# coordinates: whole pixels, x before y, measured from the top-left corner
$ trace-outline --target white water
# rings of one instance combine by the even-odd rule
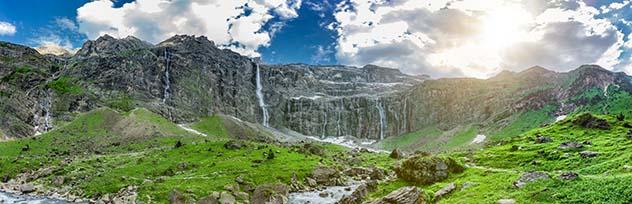
[[[555,120],[555,122],[558,122],[563,120],[567,118],[567,115],[559,115],[561,116],[557,116]]]
[[[263,114],[263,123],[262,121],[263,126],[268,127],[269,127],[269,125],[268,121],[269,115],[262,91],[261,79],[260,68],[258,63],[254,63],[256,64],[256,94],[258,99],[259,105],[262,110]]]
[[[348,185],[349,186],[337,186],[327,187],[321,190],[310,191],[306,192],[300,192],[290,193],[289,198],[289,204],[331,204],[335,203],[341,199],[345,196],[351,195],[360,184],[356,182]],[[321,197],[320,194],[324,192],[327,194],[325,197]]]
[[[171,58],[167,49],[165,49],[164,54],[166,64],[165,65],[165,73],[164,71],[165,84],[162,102],[164,103],[169,97],[170,95],[170,77],[169,73],[170,63],[170,58]]]
[[[40,113],[41,112],[36,112],[34,115],[34,122],[35,122],[34,126],[35,134],[36,136],[48,131],[53,128],[53,126],[51,122],[51,116],[50,112],[52,105],[52,100],[50,95],[51,94],[47,92],[45,97],[43,101],[39,102],[40,109],[44,112],[43,118],[41,118]]]
[[[385,112],[381,102],[380,103],[379,99],[380,98],[376,99],[376,108],[378,109],[380,118],[380,140],[383,140],[384,138],[385,129],[387,128]]]
[[[359,139],[347,136],[333,137],[327,137],[321,138],[310,136],[304,136],[307,138],[320,142],[329,143],[334,144],[352,149],[364,148],[372,152],[383,153],[388,153],[387,151],[371,148],[367,146],[369,146],[376,143],[378,141],[366,139]]]
[[[485,141],[486,140],[486,136],[481,134],[477,135],[472,141],[471,144],[479,144]]]
[[[0,203],[7,204],[66,204],[71,202],[52,198],[39,197],[35,196],[19,195],[0,191]]]
[[[324,115],[323,120],[322,133],[322,137],[325,137],[326,135],[327,130],[328,120],[327,108],[325,107]]]
[[[202,136],[207,137],[207,134],[202,133],[196,130],[189,127],[185,124],[178,124],[178,126],[184,130],[194,134]]]

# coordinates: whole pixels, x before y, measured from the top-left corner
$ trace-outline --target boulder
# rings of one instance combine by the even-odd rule
[[[577,142],[571,141],[569,142],[564,142],[560,144],[559,148],[562,149],[578,149],[583,148],[583,144]]]
[[[518,188],[522,188],[523,187],[529,183],[539,180],[543,180],[550,179],[550,178],[546,173],[542,172],[528,172],[526,173],[525,173],[517,180],[513,183],[514,186]]]
[[[174,190],[170,192],[168,196],[170,204],[185,204],[187,201],[186,197],[180,192],[176,190]]]
[[[307,185],[311,187],[316,187],[318,185],[317,181],[311,178],[307,177],[306,180]]]
[[[375,191],[377,187],[377,182],[375,181],[369,181],[369,182],[362,184],[355,189],[353,193],[349,195],[344,197],[339,201],[338,200],[337,204],[361,204],[369,193]]]
[[[223,192],[220,194],[219,203],[222,204],[234,204],[236,203],[236,199],[235,198],[231,193],[227,192]]]
[[[585,113],[576,117],[573,121],[574,124],[582,127],[589,128],[600,129],[607,130],[611,128],[611,126],[608,122],[607,120],[596,117],[589,113]]]
[[[393,149],[390,155],[390,158],[397,159],[399,159],[405,157],[403,151],[402,153],[399,149],[395,148],[396,149]]]
[[[589,151],[583,151],[579,153],[582,158],[590,158],[597,157],[598,155],[598,153],[597,152]]]
[[[517,202],[513,199],[501,199],[497,201],[497,204],[514,204]]]
[[[248,201],[250,200],[249,195],[248,193],[244,192],[238,192],[234,193],[234,196],[239,200],[244,201]]]
[[[551,137],[542,136],[538,136],[535,141],[536,144],[548,143],[553,141]]]
[[[52,182],[53,185],[58,187],[63,185],[65,182],[65,180],[63,176],[58,176],[54,177],[54,178]]]
[[[394,168],[398,177],[406,181],[419,184],[431,184],[448,178],[449,174],[464,172],[464,167],[453,159],[449,157],[416,155],[409,158],[400,165]]]
[[[246,146],[243,142],[236,140],[230,140],[223,145],[225,149],[232,150],[240,149],[245,147]]]
[[[578,178],[578,174],[574,172],[564,172],[562,173],[557,177],[561,180],[574,180]]]
[[[30,193],[35,191],[36,189],[34,185],[30,184],[23,184],[19,187],[20,191],[20,192],[25,193]]]
[[[206,196],[208,197],[204,197],[200,199],[197,203],[198,204],[219,204],[219,202],[218,198],[211,196]]]
[[[289,194],[290,187],[284,184],[278,183],[276,184],[265,184],[257,187],[254,192],[251,198],[251,204],[280,204],[287,203],[287,198]]]
[[[398,189],[390,193],[386,196],[382,198],[370,202],[367,204],[423,204],[427,203],[425,196],[420,189],[414,186],[407,186]]]
[[[315,168],[314,168],[311,173],[311,178],[312,178],[319,184],[326,184],[324,185],[330,184],[334,185],[336,181],[340,176],[339,172],[335,169],[331,167],[319,166]]]
[[[452,192],[456,189],[456,185],[455,183],[451,183],[445,186],[441,189],[434,193],[434,201],[437,201],[446,195]]]

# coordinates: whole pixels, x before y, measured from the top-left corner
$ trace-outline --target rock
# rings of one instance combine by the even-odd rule
[[[585,141],[581,144],[586,145],[591,145],[594,144],[590,141]]]
[[[585,113],[576,117],[573,121],[574,124],[577,125],[587,128],[591,128],[607,130],[611,128],[611,126],[608,122],[607,120],[596,117],[589,113]]]
[[[248,201],[250,200],[249,195],[248,193],[242,192],[238,192],[234,193],[235,197],[239,200],[242,201]]]
[[[434,197],[434,201],[438,201],[441,198],[450,193],[456,189],[456,185],[455,183],[451,183],[445,186],[441,189],[436,192],[435,191]]]
[[[565,172],[561,173],[558,177],[559,179],[564,180],[574,180],[578,178],[578,174],[573,172]]]
[[[394,148],[396,149],[393,149],[390,155],[390,158],[397,159],[403,158],[404,157],[404,153],[399,150],[400,149]]]
[[[22,184],[21,186],[20,184],[19,190],[20,188],[20,192],[25,193],[30,193],[35,191],[36,189],[34,185],[30,184]]]
[[[224,186],[224,190],[231,192],[239,192],[240,190],[240,188],[238,184],[228,184]]]
[[[501,199],[497,201],[497,204],[514,204],[517,202],[513,199]]]
[[[313,178],[318,184],[322,184],[326,185],[329,184],[333,185],[335,184],[335,180],[339,178],[340,176],[339,172],[335,169],[331,167],[319,166],[315,168],[314,168],[311,173],[311,178]]]
[[[244,147],[245,147],[245,143],[244,145],[241,141],[235,140],[230,140],[223,145],[225,149],[232,150],[240,149]]]
[[[597,152],[587,151],[583,151],[579,153],[582,158],[590,158],[597,157],[598,155],[598,153]]]
[[[394,168],[398,177],[406,181],[407,181],[419,184],[431,184],[448,178],[449,174],[464,172],[464,167],[453,159],[449,157],[428,156],[416,155],[409,158],[400,165]]]
[[[372,167],[370,176],[372,180],[382,180],[386,178],[386,171],[382,169],[376,167]]]
[[[209,196],[202,198],[196,203],[201,204],[219,204],[219,201],[217,197]]]
[[[336,203],[339,204],[361,204],[369,193],[373,191],[377,188],[377,182],[373,181],[362,184],[355,189],[355,191],[351,194],[342,198],[341,200]]]
[[[583,148],[583,145],[580,143],[572,141],[573,142],[564,142],[560,144],[559,148],[562,149],[578,149]]]
[[[366,168],[360,167],[352,167],[344,171],[344,174],[351,177],[363,177],[368,175],[372,173],[372,171]]]
[[[324,198],[329,196],[329,193],[325,192],[320,192],[319,195],[320,197]]]
[[[242,176],[238,176],[237,178],[236,176],[235,182],[237,182],[239,184],[243,184],[244,182],[244,180]]]
[[[306,181],[308,185],[308,186],[312,187],[316,187],[318,185],[317,181],[311,178],[307,177],[306,180]]]
[[[278,183],[276,184],[265,184],[257,187],[254,192],[251,198],[251,204],[280,204],[287,203],[287,198],[289,195],[289,186],[284,184]]]
[[[478,183],[468,182],[464,182],[461,186],[461,190],[464,190],[471,187],[478,185]]]
[[[548,143],[553,141],[552,138],[544,136],[538,136],[535,141],[536,144]]]
[[[58,187],[63,185],[65,182],[65,180],[63,176],[58,176],[54,177],[54,178],[52,182],[53,185]]]
[[[222,204],[234,204],[236,203],[236,199],[235,198],[231,193],[227,192],[223,192],[220,194],[219,203]]]
[[[523,187],[529,183],[539,180],[543,180],[550,179],[550,178],[546,173],[542,172],[526,172],[528,173],[524,173],[518,180],[513,183],[514,186],[518,188],[522,188]]]
[[[28,151],[30,150],[30,146],[28,145],[26,145],[21,148],[21,149],[23,152]]]
[[[425,204],[426,202],[425,196],[420,189],[414,186],[407,186],[398,189],[390,193],[386,196],[380,199],[369,202],[369,204]]]
[[[176,190],[174,190],[170,192],[168,197],[171,204],[186,204],[187,200],[185,196],[180,192]]]

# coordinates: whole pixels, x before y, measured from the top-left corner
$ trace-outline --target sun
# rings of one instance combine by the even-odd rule
[[[504,6],[500,6],[491,10],[487,11],[485,15],[481,18],[481,31],[479,36],[481,45],[489,48],[502,49],[506,48],[520,41],[525,40],[528,34],[528,30],[526,28],[531,21],[532,23],[533,16],[528,12],[522,8],[517,6],[510,6],[506,5]]]

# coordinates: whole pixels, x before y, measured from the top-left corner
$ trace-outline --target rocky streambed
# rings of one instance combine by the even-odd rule
[[[41,203],[52,204],[65,204],[72,203],[67,201],[59,199],[40,196],[35,196],[16,193],[1,191],[0,192],[0,203],[9,204],[37,204]]]

